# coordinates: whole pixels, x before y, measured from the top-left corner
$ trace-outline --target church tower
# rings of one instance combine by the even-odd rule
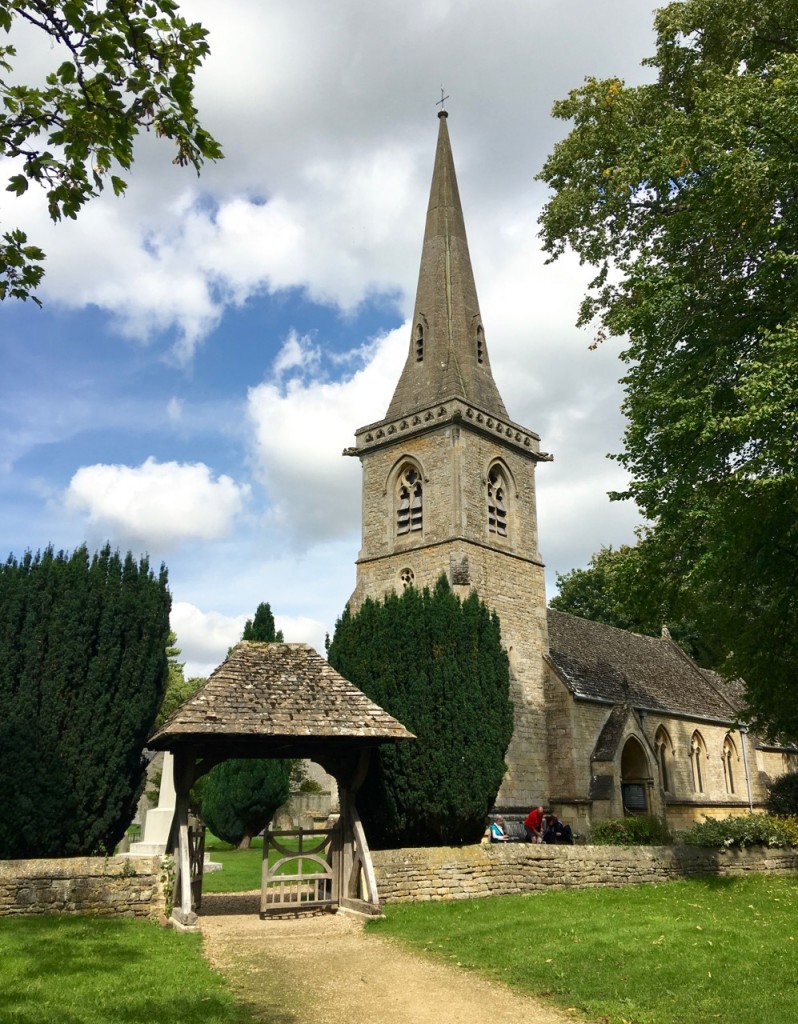
[[[408,586],[432,588],[442,572],[447,575],[455,591],[465,597],[473,588],[498,615],[511,666],[515,732],[506,756],[508,770],[496,803],[504,810],[525,809],[549,796],[544,708],[544,656],[548,651],[543,565],[538,549],[535,485],[535,465],[551,458],[540,451],[538,435],[511,421],[492,375],[475,285],[447,127],[447,113],[442,111],[432,180],[408,356],[384,420],[356,430],[356,447],[345,452],[359,457],[363,467],[362,545],[357,563],[357,584],[349,606],[356,610],[366,597],[378,598]]]

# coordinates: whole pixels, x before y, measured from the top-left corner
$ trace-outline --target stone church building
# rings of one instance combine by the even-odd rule
[[[641,636],[547,609],[536,513],[536,468],[553,457],[541,450],[539,435],[511,419],[493,378],[472,268],[445,114],[441,114],[408,356],[384,419],[356,430],[356,446],[345,451],[362,462],[362,541],[351,607],[407,586],[432,587],[442,571],[463,597],[473,588],[498,615],[510,661],[515,723],[497,808],[505,813],[524,813],[538,802],[552,807],[580,832],[594,819],[652,812],[677,828],[706,814],[721,816],[763,806],[768,781],[797,761],[794,751],[764,745],[738,724],[739,694],[713,674],[699,669],[664,632],[661,638]]]

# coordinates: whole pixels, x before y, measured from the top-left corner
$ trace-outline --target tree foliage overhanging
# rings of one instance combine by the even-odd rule
[[[50,216],[55,222],[63,217],[75,218],[85,203],[109,186],[117,196],[123,193],[127,183],[117,172],[127,172],[132,164],[135,139],[142,129],[175,142],[174,164],[193,166],[198,172],[204,160],[222,157],[220,145],[200,124],[193,102],[194,75],[208,54],[207,31],[198,23],[189,23],[180,15],[175,0],[61,0],[46,3],[35,0],[0,0],[0,31],[11,40],[0,47],[0,157],[9,158],[12,171],[7,190],[21,196],[32,183],[44,187]],[[0,237],[0,297],[31,298],[43,275],[44,253],[18,229],[8,230]],[[17,63],[24,64],[16,50],[14,30],[24,23],[49,36],[51,67],[43,85],[25,83],[14,77]]]
[[[631,473],[630,488],[614,498],[633,498],[653,527],[647,539],[676,600],[683,599],[700,616],[699,629],[713,648],[724,650],[723,672],[745,678],[754,724],[771,735],[798,737],[795,666],[798,661],[798,115],[798,0],[684,0],[668,4],[656,13],[657,53],[646,62],[658,75],[652,83],[630,88],[617,79],[589,80],[554,107],[555,116],[573,122],[569,135],[557,145],[539,175],[554,191],[541,217],[543,245],[554,259],[569,247],[598,271],[582,304],[579,323],[597,323],[599,337],[627,336],[624,412],[629,420],[620,461]]]
[[[166,687],[170,603],[165,567],[156,577],[145,558],[138,563],[129,552],[124,559],[107,547],[92,557],[83,546],[70,555],[50,549],[18,560],[11,557],[0,568],[0,786],[4,799],[0,811],[0,858],[55,857],[111,853],[132,819],[144,782],[143,750]]]
[[[592,555],[588,567],[557,575],[558,593],[548,602],[553,609],[626,630],[652,636],[659,636],[663,626],[667,626],[672,639],[702,667],[713,669],[722,661],[722,654],[710,647],[696,625],[695,618],[688,618],[684,600],[678,603],[678,612],[674,610],[671,588],[663,578],[655,557],[650,557],[650,547],[643,538],[637,545],[622,545],[617,549],[605,547]]]
[[[479,841],[505,772],[504,755],[512,734],[513,718],[509,692],[509,663],[501,642],[499,620],[474,593],[461,602],[442,576],[433,592],[408,588],[399,596],[392,594],[379,603],[367,598],[356,615],[347,609],[338,621],[328,654],[330,664],[417,736],[416,740],[380,748],[373,756],[372,765],[357,800],[370,845],[377,847],[454,845]]]
[[[288,799],[292,774],[296,769],[296,761],[277,759],[232,759],[215,766],[201,785],[201,817],[213,833],[225,841],[242,848],[248,848],[252,837],[258,834],[270,821],[279,807]],[[253,618],[246,621],[241,640],[269,643],[284,641],[282,632],[276,630],[274,619],[269,603],[260,603]]]

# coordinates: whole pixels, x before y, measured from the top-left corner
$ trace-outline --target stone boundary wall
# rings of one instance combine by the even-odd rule
[[[643,883],[657,883],[698,876],[730,876],[751,873],[798,873],[798,850],[757,848],[719,851],[693,847],[536,846],[526,844],[484,844],[458,848],[426,848],[376,851],[372,853],[381,902],[451,900],[569,888],[614,887]]]
[[[54,859],[0,861],[0,917],[62,913],[87,913],[106,916],[117,916],[158,919],[165,913],[165,874],[162,870],[160,857],[134,858],[115,856],[107,858],[93,857]]]

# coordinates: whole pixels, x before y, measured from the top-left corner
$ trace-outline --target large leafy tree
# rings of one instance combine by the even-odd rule
[[[165,568],[155,576],[145,558],[138,562],[129,554],[124,558],[107,547],[93,557],[82,546],[69,555],[49,548],[40,554],[8,559],[0,570],[0,789],[4,797],[0,811],[0,858],[49,857],[111,853],[131,820],[144,783],[145,763],[141,755],[166,687],[170,599]]]
[[[723,671],[746,679],[749,705],[758,726],[771,734],[798,737],[795,667],[798,658],[798,234],[798,4],[795,0],[685,0],[668,4],[656,13],[657,53],[646,62],[657,74],[652,83],[632,88],[617,79],[589,80],[554,107],[555,116],[573,122],[569,135],[556,146],[539,176],[554,190],[541,218],[544,246],[554,259],[569,247],[598,270],[580,311],[580,324],[596,323],[598,338],[615,335],[627,338],[624,412],[629,419],[620,460],[632,474],[629,489],[613,498],[633,498],[651,523],[650,545],[679,595],[700,615],[699,629],[713,647],[724,651]]]
[[[474,592],[462,603],[442,576],[433,592],[411,588],[378,602],[368,599],[355,615],[347,609],[338,621],[328,653],[330,664],[414,733],[417,741],[382,748],[375,754],[365,782],[358,794],[358,805],[371,844],[377,847],[456,845],[478,841],[506,770],[504,756],[512,734],[512,707],[509,695],[509,663],[501,642],[499,621]]]
[[[297,775],[297,764],[291,760],[267,759],[232,759],[215,766],[208,775],[201,789],[201,815],[204,822],[218,837],[243,849],[249,848],[253,836],[257,835],[269,822],[280,805],[288,799],[292,774]],[[269,603],[260,603],[253,618],[246,621],[241,640],[261,642],[282,642],[283,634],[275,628],[274,618]]]
[[[185,21],[173,0],[57,0],[0,0],[0,29],[13,41],[15,28],[26,22],[49,37],[52,66],[43,84],[27,84],[16,76],[19,53],[11,41],[0,47],[0,157],[10,158],[9,191],[21,196],[31,184],[43,186],[51,219],[75,218],[84,204],[108,186],[119,196],[127,186],[122,175],[132,167],[135,137],[144,129],[175,143],[174,163],[200,168],[204,160],[222,157],[220,145],[200,124],[193,101],[193,77],[208,53],[207,32],[200,24]],[[42,277],[44,253],[19,230],[11,228],[0,237],[0,297],[31,298]]]
[[[557,575],[558,593],[548,602],[553,609],[634,632],[654,636],[660,635],[663,626],[667,627],[672,638],[702,667],[713,668],[723,657],[709,647],[692,618],[688,617],[684,600],[674,601],[672,584],[663,573],[646,540],[642,539],[637,545],[622,545],[617,549],[604,547],[592,555],[588,566]]]

